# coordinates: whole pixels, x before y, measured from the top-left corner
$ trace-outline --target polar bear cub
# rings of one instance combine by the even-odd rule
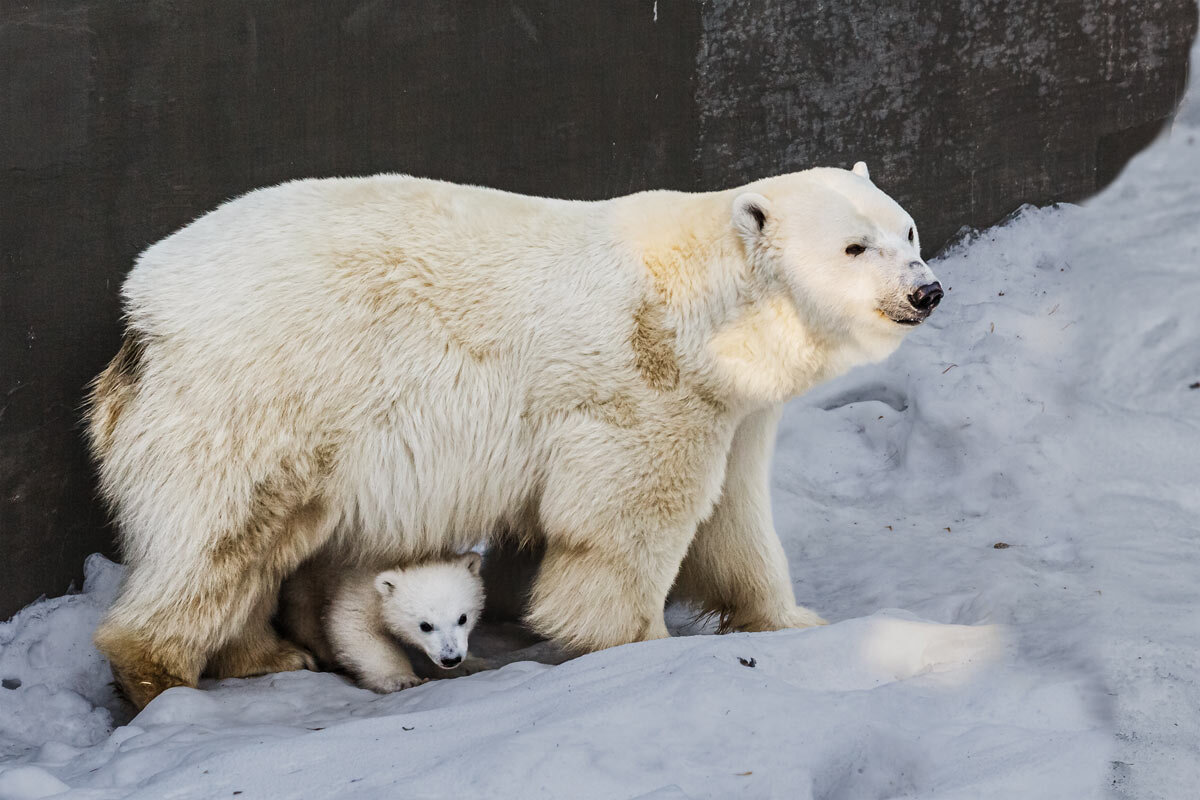
[[[424,652],[435,665],[447,671],[460,666],[467,657],[469,636],[482,611],[484,596],[479,554],[472,552],[446,560],[431,561],[379,571],[349,569],[326,579],[328,605],[321,616],[322,632],[295,623],[297,592],[311,595],[314,583],[285,591],[285,623],[299,643],[309,647],[325,665],[339,667],[349,672],[360,686],[382,693],[397,691],[425,682],[417,674],[401,643]]]

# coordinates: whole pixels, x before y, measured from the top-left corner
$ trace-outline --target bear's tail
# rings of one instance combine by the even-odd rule
[[[91,382],[85,402],[84,419],[86,423],[88,444],[93,457],[100,462],[105,461],[112,449],[116,430],[121,418],[138,393],[143,371],[147,338],[144,333],[132,328],[127,328],[122,344],[118,352],[101,373]]]

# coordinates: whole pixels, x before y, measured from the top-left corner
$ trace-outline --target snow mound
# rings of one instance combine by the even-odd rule
[[[39,601],[0,625],[0,759],[29,754],[48,743],[70,747],[87,747],[106,740],[112,728],[111,709],[119,707],[109,684],[112,679],[107,663],[91,644],[91,635],[115,594],[122,568],[95,554],[86,561],[84,593]],[[6,783],[0,780],[0,797],[7,797]]]
[[[1065,796],[1101,777],[1108,737],[1089,679],[1030,670],[1021,664],[1002,627],[929,624],[901,611],[888,611],[818,629],[720,636],[684,636],[604,651],[554,667],[528,662],[384,696],[361,690],[336,675],[297,672],[167,691],[126,726],[107,734],[108,712],[87,712],[86,696],[108,698],[105,669],[24,670],[21,689],[0,695],[6,711],[11,697],[73,697],[78,709],[60,701],[6,734],[24,743],[56,741],[18,754],[0,769],[0,797],[48,797],[71,788],[86,797],[195,798],[226,796],[285,798],[368,798],[397,796],[674,797],[780,796],[826,798],[880,798],[919,792],[950,797],[975,790],[982,771],[997,785],[1031,787],[1026,796]],[[4,653],[28,653],[69,637],[84,643],[113,586],[91,578],[84,594],[37,604],[7,624],[19,630]],[[117,569],[95,556],[88,575],[115,576]],[[99,665],[95,652],[62,663]],[[974,768],[965,774],[956,766],[969,760]],[[76,721],[64,738],[61,724]]]

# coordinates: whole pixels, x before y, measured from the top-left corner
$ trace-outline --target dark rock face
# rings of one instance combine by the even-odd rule
[[[83,389],[120,346],[118,286],[137,252],[225,199],[250,189],[298,177],[398,171],[537,194],[596,199],[649,188],[710,189],[809,166],[869,162],[874,179],[914,213],[930,254],[962,225],[985,226],[1025,202],[1082,199],[1103,185],[1158,131],[1183,92],[1196,17],[1194,0],[989,0],[957,3],[678,2],[645,0],[593,3],[328,0],[185,3],[71,1],[5,4],[0,12],[0,472],[0,617],[42,594],[63,592],[89,552],[112,549],[77,428]]]

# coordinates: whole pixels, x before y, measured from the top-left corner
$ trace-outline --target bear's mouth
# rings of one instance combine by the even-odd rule
[[[928,313],[924,314],[917,313],[906,316],[894,315],[879,308],[878,313],[896,324],[913,327],[921,324],[929,315]]]

